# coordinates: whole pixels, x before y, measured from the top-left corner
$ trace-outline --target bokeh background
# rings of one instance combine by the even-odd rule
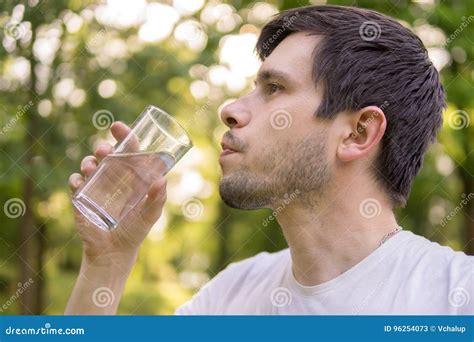
[[[259,64],[253,50],[260,29],[273,14],[283,9],[321,2],[315,1],[224,1],[210,0],[128,1],[31,0],[27,1],[1,1],[0,6],[0,157],[0,314],[62,314],[81,263],[81,242],[74,228],[67,181],[70,174],[77,171],[82,157],[91,153],[95,145],[105,140],[113,142],[107,129],[115,119],[131,123],[148,103],[163,107],[187,127],[196,146],[168,176],[168,200],[164,213],[144,243],[126,288],[119,310],[121,314],[171,314],[207,281],[231,262],[247,258],[261,251],[277,251],[287,246],[275,221],[263,225],[267,210],[249,212],[229,209],[221,201],[218,194],[220,139],[225,129],[217,114],[224,104],[249,90]],[[431,148],[411,194],[407,207],[397,212],[399,223],[406,228],[452,248],[474,255],[474,187],[473,70],[474,2],[457,0],[327,1],[331,4],[351,5],[375,9],[394,17],[417,33],[426,45],[433,62],[440,71],[448,94],[448,107],[444,114],[444,125],[437,144]]]

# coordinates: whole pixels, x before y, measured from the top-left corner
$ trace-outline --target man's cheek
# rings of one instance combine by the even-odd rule
[[[284,109],[277,109],[272,111],[269,117],[269,123],[272,129],[276,131],[281,131],[289,129],[293,124],[293,116],[290,110]]]

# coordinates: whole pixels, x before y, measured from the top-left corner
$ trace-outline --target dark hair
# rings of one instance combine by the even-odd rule
[[[357,110],[372,105],[382,108],[387,118],[387,128],[382,141],[381,151],[376,161],[375,176],[390,196],[394,206],[405,206],[412,183],[422,164],[424,155],[430,144],[436,140],[436,134],[442,123],[442,111],[445,106],[445,94],[439,79],[439,74],[429,59],[427,52],[420,39],[416,35],[396,21],[375,11],[351,7],[335,6],[308,6],[293,9],[277,14],[262,30],[256,46],[256,50],[261,60],[265,59],[285,37],[296,32],[305,32],[322,37],[314,52],[313,78],[315,83],[323,85],[324,94],[316,115],[325,118],[334,118],[337,113],[347,110]]]

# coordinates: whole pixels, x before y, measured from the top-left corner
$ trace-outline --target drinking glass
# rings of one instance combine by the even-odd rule
[[[159,177],[166,174],[183,156],[192,146],[192,142],[185,130],[174,118],[158,107],[149,104],[132,125],[131,130],[124,140],[116,144],[114,151],[103,159],[94,173],[78,190],[72,200],[73,205],[90,221],[103,230],[110,231],[116,229],[121,220],[142,200],[147,193],[152,182]]]

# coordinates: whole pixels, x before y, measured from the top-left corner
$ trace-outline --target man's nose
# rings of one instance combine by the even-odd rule
[[[222,120],[224,124],[230,128],[241,128],[245,126],[249,123],[250,119],[250,114],[246,108],[245,108],[240,100],[237,100],[225,106],[222,110],[220,115]]]

